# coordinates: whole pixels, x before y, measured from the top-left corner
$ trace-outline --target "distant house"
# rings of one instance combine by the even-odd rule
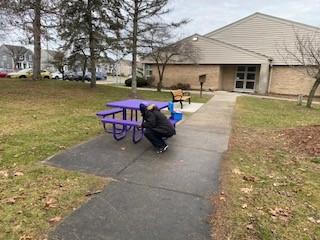
[[[132,62],[130,60],[122,59],[117,61],[116,61],[114,65],[115,69],[117,75],[123,76],[127,76],[126,77],[132,74]]]
[[[49,50],[42,49],[41,52],[41,69],[46,70],[53,72],[57,71],[56,67],[53,65],[54,57],[58,52],[57,51]]]
[[[4,44],[0,46],[0,68],[6,69],[9,70],[19,70],[23,69],[32,68],[33,58],[33,52],[30,50],[22,46],[19,46],[11,45]]]
[[[266,94],[270,93],[295,95],[302,94],[307,95],[309,92],[315,80],[306,75],[298,63],[289,62],[284,56],[287,54],[287,50],[295,51],[295,46],[297,33],[301,35],[309,34],[320,39],[320,28],[260,13],[256,13],[204,35],[195,34],[181,41],[189,41],[197,50],[199,56],[196,64],[178,58],[171,62],[166,68],[163,81],[164,87],[169,87],[178,83],[186,83],[190,84],[192,88],[197,89],[200,87],[199,80],[200,75],[206,74],[206,81],[203,87],[213,89],[231,91],[253,93]],[[150,58],[144,60],[146,74],[154,76],[156,83],[159,78],[156,66]],[[320,95],[319,89],[316,95]],[[295,64],[295,68],[290,67]]]

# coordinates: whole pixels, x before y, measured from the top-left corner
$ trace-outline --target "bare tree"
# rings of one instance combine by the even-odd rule
[[[192,43],[193,39],[189,38],[174,42],[175,40],[174,29],[181,25],[175,25],[171,26],[165,25],[158,25],[160,26],[151,30],[148,37],[146,37],[145,44],[146,42],[146,47],[150,52],[146,54],[145,58],[150,60],[154,62],[157,68],[159,77],[159,81],[157,84],[157,91],[161,91],[165,70],[168,64],[172,63],[181,62],[189,62],[196,65],[198,58],[198,49]]]
[[[316,32],[307,34],[300,34],[296,32],[295,34],[296,38],[295,43],[295,47],[293,48],[285,47],[285,54],[284,58],[295,68],[301,68],[305,71],[309,77],[316,79],[309,93],[306,107],[310,108],[316,92],[320,84],[320,33]]]
[[[64,75],[65,71],[64,72],[65,66],[69,65],[68,64],[68,59],[66,57],[65,52],[61,51],[54,53],[52,61],[49,63],[53,64],[56,69],[62,74],[62,78],[64,79]]]
[[[169,0],[123,0],[123,9],[127,18],[127,25],[125,31],[125,37],[124,37],[128,50],[132,55],[132,93],[133,97],[137,97],[137,83],[136,79],[137,75],[137,57],[141,52],[141,48],[143,48],[143,37],[156,26],[157,26],[159,21],[162,22],[161,17],[168,13],[170,9],[166,8]]]

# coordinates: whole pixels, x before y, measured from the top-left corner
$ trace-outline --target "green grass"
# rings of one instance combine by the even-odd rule
[[[309,125],[314,124],[319,124],[319,112],[320,106],[315,104],[315,108],[309,109],[305,107],[299,106],[294,102],[282,101],[277,100],[259,99],[251,97],[246,98],[240,98],[237,105],[237,110],[242,113],[237,115],[237,123],[241,124],[241,127],[274,129],[279,128],[288,128],[292,127]]]
[[[1,79],[0,84],[0,230],[0,239],[44,239],[49,230],[58,223],[49,223],[50,219],[59,216],[64,217],[88,199],[85,195],[88,191],[95,191],[104,187],[108,180],[75,172],[67,171],[43,165],[40,161],[71,146],[103,132],[100,124],[94,113],[98,111],[104,109],[107,102],[128,98],[129,90],[113,87],[99,85],[94,89],[90,89],[88,84],[60,81],[41,81]],[[145,91],[140,91],[139,95],[146,99],[166,101],[170,100],[170,94]],[[197,96],[193,96],[194,101],[198,100]],[[208,97],[200,100],[207,101]]]
[[[282,131],[287,128],[320,124],[320,108],[308,109],[301,106],[297,106],[294,102],[258,99],[249,97],[240,97],[237,101],[229,150],[225,158],[222,176],[222,189],[225,193],[226,202],[220,201],[217,214],[219,223],[214,226],[220,230],[216,232],[216,239],[228,239],[232,240],[251,239],[284,239],[288,240],[305,239],[315,240],[320,238],[320,223],[313,223],[311,219],[320,220],[320,174],[319,157],[306,156],[295,151],[293,147],[285,145],[285,141],[281,136]],[[252,188],[252,192],[246,193],[240,190],[244,188]],[[248,177],[255,179],[248,182]]]

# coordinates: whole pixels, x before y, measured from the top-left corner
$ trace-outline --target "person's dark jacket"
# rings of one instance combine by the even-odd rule
[[[142,127],[144,128],[151,129],[156,132],[159,133],[165,137],[170,137],[176,134],[174,126],[171,123],[167,118],[157,107],[153,107],[151,110],[145,109],[142,113],[143,120]]]

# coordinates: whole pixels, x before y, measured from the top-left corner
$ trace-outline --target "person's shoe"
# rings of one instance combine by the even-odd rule
[[[166,145],[162,148],[162,152],[164,152],[168,149],[168,145]]]
[[[164,152],[168,149],[168,145],[165,145],[164,147],[157,150],[158,155],[159,154]]]

